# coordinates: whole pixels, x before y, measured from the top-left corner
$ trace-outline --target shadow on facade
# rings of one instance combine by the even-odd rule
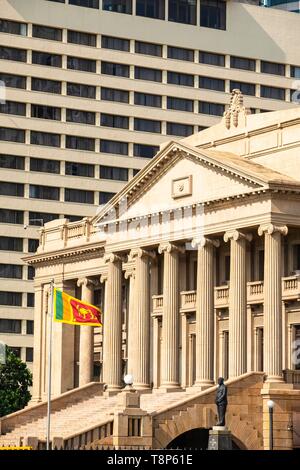
[[[181,434],[174,439],[167,445],[166,449],[174,449],[197,450],[207,450],[208,445],[209,433],[209,429],[201,428],[197,428],[185,432]],[[237,443],[236,439],[233,437],[232,441],[232,445],[233,449],[231,450],[240,450],[245,449],[241,443]]]

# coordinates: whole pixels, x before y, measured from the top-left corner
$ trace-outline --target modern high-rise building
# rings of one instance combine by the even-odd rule
[[[0,206],[0,339],[12,347],[30,364],[33,356],[33,338],[34,270],[23,262],[24,255],[35,251],[38,243],[38,226],[55,218],[68,218],[72,221],[93,214],[155,155],[161,144],[169,139],[182,138],[217,123],[228,105],[230,90],[239,88],[244,95],[246,107],[253,113],[290,108],[296,79],[300,74],[298,39],[300,17],[242,2],[201,0],[0,0]]]
[[[263,5],[267,7],[276,8],[278,9],[296,13],[300,13],[300,1],[298,0],[263,0]]]

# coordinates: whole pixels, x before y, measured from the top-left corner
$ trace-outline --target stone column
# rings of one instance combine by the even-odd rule
[[[34,350],[33,373],[33,385],[32,402],[38,402],[42,400],[43,384],[42,376],[43,377],[42,371],[45,363],[44,359],[43,350],[45,339],[43,332],[45,322],[47,317],[46,314],[46,307],[44,304],[44,286],[41,284],[35,284],[35,296],[34,319],[35,334],[34,335]]]
[[[127,360],[127,374],[133,374],[132,366],[134,357],[134,348],[133,343],[131,339],[134,326],[133,319],[134,321],[134,297],[135,277],[135,273],[134,268],[130,268],[125,271],[125,278],[129,280],[129,303],[127,315],[127,327],[126,338]]]
[[[196,327],[196,379],[195,386],[204,388],[213,384],[214,370],[214,247],[219,247],[221,243],[217,240],[212,240],[204,237],[200,240],[192,240],[192,246],[198,246],[197,281]]]
[[[224,241],[227,242],[230,240],[230,278],[229,301],[229,378],[236,377],[247,372],[247,318],[246,265],[246,242],[252,240],[252,234],[246,235],[236,230],[224,233]]]
[[[163,388],[172,389],[179,387],[179,252],[183,253],[184,249],[169,243],[165,243],[160,245],[158,250],[160,254],[164,252],[163,299],[163,329],[162,333],[163,337],[162,364],[162,381],[161,385]]]
[[[149,259],[155,257],[155,253],[140,249],[130,251],[129,260],[135,260],[135,274],[134,297],[133,301],[134,305],[132,312],[133,316],[132,323],[132,330],[130,334],[130,341],[133,354],[129,355],[132,362],[130,367],[133,377],[135,389],[144,389],[149,388],[150,384],[150,274]]]
[[[89,383],[93,380],[94,348],[94,327],[90,326],[80,326],[79,358],[79,387]],[[94,282],[87,278],[82,278],[77,280],[77,286],[82,288],[81,296],[81,300],[90,304],[93,304],[93,300]]]
[[[258,232],[259,236],[265,235],[264,282],[264,370],[267,375],[267,382],[283,382],[282,373],[282,285],[281,272],[282,266],[281,259],[282,235],[287,235],[289,229],[285,226],[276,226],[272,224],[267,224],[259,227]]]
[[[108,272],[106,284],[106,297],[105,295],[106,304],[104,318],[103,358],[103,380],[109,391],[118,391],[121,387],[122,359],[122,261],[120,257],[114,254],[110,254],[105,257],[105,260],[108,264]]]

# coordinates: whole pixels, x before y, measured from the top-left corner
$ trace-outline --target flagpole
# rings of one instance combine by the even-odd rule
[[[49,321],[50,322],[49,329],[49,334],[48,357],[48,382],[47,405],[47,422],[46,443],[46,450],[50,450],[50,440],[51,418],[51,390],[52,368],[52,338],[53,316],[54,292],[54,280],[52,279],[50,283],[50,298]]]

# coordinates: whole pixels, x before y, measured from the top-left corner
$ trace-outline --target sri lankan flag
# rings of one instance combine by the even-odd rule
[[[82,325],[97,326],[101,325],[101,310],[98,308],[75,298],[58,289],[54,288],[54,321],[61,322],[76,325]]]

